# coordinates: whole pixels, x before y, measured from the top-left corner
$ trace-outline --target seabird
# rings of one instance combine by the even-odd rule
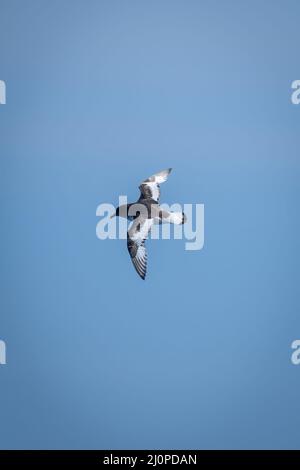
[[[160,192],[160,184],[166,181],[172,169],[170,168],[159,172],[151,176],[142,182],[139,187],[140,191],[140,196],[137,202],[119,206],[111,217],[118,216],[124,217],[133,222],[132,223],[127,233],[127,247],[133,264],[140,277],[144,280],[146,276],[147,264],[147,254],[145,246],[145,241],[153,224],[159,224],[163,222],[167,222],[175,224],[182,224],[186,222],[186,215],[182,212],[171,212],[161,209],[159,204]]]

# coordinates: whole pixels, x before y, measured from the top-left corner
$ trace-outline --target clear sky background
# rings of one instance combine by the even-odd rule
[[[298,1],[175,1],[138,1],[0,0],[0,77],[7,85],[7,105],[0,106],[1,286],[0,339],[7,341],[7,366],[0,366],[0,448],[207,448],[300,448],[300,366],[291,365],[291,341],[300,339],[299,286],[300,107],[291,103],[291,82],[299,78],[299,27],[300,5]],[[162,202],[205,203],[205,248],[198,252],[185,251],[184,240],[148,241],[149,273],[144,283],[133,270],[124,240],[99,241],[96,237],[96,207],[102,202],[117,203],[120,193],[135,201],[140,181],[165,167],[174,167],[169,180],[162,187]]]

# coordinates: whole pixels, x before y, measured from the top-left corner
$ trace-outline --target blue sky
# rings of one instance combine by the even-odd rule
[[[0,79],[7,83],[7,104],[0,106],[1,268],[1,295],[0,338],[7,343],[7,365],[0,367],[0,448],[199,448],[299,448],[300,411],[299,406],[300,368],[291,364],[291,342],[300,337],[299,302],[299,138],[300,106],[291,105],[291,82],[300,78],[297,58],[300,6],[296,1],[69,1],[5,1],[1,2],[0,48],[1,52]],[[185,251],[183,240],[148,241],[149,273],[145,283],[138,278],[130,262],[124,240],[97,240],[95,208],[102,202],[117,203],[120,193],[135,201],[140,180],[166,167],[174,167],[167,183],[162,186],[162,202],[201,203],[205,205],[205,246],[200,252]]]

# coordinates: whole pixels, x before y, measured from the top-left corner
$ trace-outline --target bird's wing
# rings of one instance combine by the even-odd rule
[[[139,187],[139,188],[141,192],[141,197],[145,199],[152,199],[156,201],[157,202],[159,201],[160,193],[160,189],[159,184],[165,182],[167,179],[172,169],[170,168],[165,170],[164,170],[151,176],[144,181],[143,181]]]
[[[136,270],[139,275],[142,279],[145,279],[147,267],[147,254],[145,246],[145,240],[151,227],[153,223],[153,219],[145,219],[139,217],[133,221],[128,231],[127,236],[127,246],[131,259]]]

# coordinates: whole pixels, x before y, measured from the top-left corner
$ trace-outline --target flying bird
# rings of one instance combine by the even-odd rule
[[[137,202],[119,206],[111,217],[118,216],[124,217],[133,222],[127,231],[127,247],[133,264],[140,277],[144,280],[146,276],[147,266],[147,252],[145,246],[145,241],[153,224],[167,222],[175,224],[182,224],[186,222],[186,215],[182,212],[171,212],[161,209],[159,202],[160,194],[160,184],[166,181],[172,169],[170,168],[152,175],[142,182],[139,187],[140,191],[140,196]]]

